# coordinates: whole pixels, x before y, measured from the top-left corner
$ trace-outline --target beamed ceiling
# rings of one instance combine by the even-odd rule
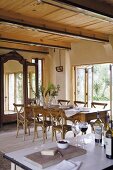
[[[109,35],[113,35],[113,0],[84,0],[86,1],[80,0],[41,0],[10,0],[12,1],[6,0],[0,0],[0,48],[4,48],[15,49],[30,51],[39,51],[48,52],[48,47],[71,48],[71,43],[75,43],[83,39],[91,40],[95,41],[104,42],[109,42]]]

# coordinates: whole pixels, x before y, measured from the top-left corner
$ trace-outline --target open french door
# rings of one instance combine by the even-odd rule
[[[92,88],[93,76],[92,72],[93,68],[92,66],[79,66],[81,67],[76,67],[75,70],[75,83],[76,81],[75,86],[75,100],[80,101],[88,102],[88,107],[90,107],[90,104],[92,100]]]
[[[113,65],[108,63],[106,64],[96,64],[92,66],[76,66],[75,71],[75,92],[75,100],[84,101],[84,102],[88,102],[88,107],[91,107],[91,103],[92,101],[99,102],[103,102],[108,104],[107,107],[109,109],[111,109],[112,116],[113,114]]]

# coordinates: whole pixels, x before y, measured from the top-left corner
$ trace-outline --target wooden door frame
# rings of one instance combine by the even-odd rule
[[[84,88],[85,89],[85,92],[84,92],[85,94],[84,94],[84,102],[88,102],[88,93],[90,93],[88,92],[88,75],[89,75],[89,72],[88,71],[89,68],[86,67],[86,68],[80,68],[80,69],[84,69],[85,72],[84,72],[84,79],[85,79]],[[75,100],[77,100],[76,95],[77,93],[76,93],[76,88],[77,88],[77,78],[76,78],[76,75],[77,75],[77,67],[79,67],[79,66],[76,66],[74,67],[74,73],[75,73],[75,81],[76,83],[75,83],[75,91],[74,94],[75,94]],[[91,68],[92,69],[92,81],[93,81],[93,67]],[[92,94],[93,94],[93,91],[92,91]],[[92,85],[93,86],[93,84]],[[79,68],[78,68],[79,69]]]

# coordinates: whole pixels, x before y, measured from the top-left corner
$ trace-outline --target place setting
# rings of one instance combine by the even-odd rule
[[[73,170],[76,170],[81,166],[82,162],[80,161],[74,162],[69,159],[80,156],[86,154],[86,150],[82,148],[72,145],[70,141],[65,139],[66,140],[60,139],[56,142],[56,143],[55,147],[50,148],[46,149],[43,147],[41,151],[30,154],[25,156],[24,159],[26,161],[30,162],[30,163],[43,169],[44,168],[50,167],[50,166],[54,165],[54,169],[58,170],[60,166],[61,167],[63,168],[60,170],[71,170],[73,167]],[[68,169],[66,169],[66,166],[68,166]]]

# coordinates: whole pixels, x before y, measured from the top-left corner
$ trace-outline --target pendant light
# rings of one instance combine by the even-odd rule
[[[59,72],[63,72],[63,66],[61,66],[61,52],[59,48],[59,61],[60,65],[56,67],[56,71]]]

